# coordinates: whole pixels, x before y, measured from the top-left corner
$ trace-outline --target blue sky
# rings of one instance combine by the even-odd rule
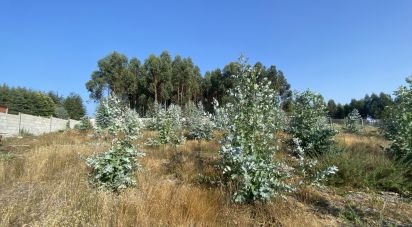
[[[152,53],[159,54],[163,50],[167,50],[173,55],[190,56],[203,72],[220,67],[236,59],[242,53],[249,57],[250,62],[260,61],[267,65],[274,64],[284,72],[293,89],[300,90],[308,88],[322,93],[326,99],[332,98],[339,102],[349,102],[351,98],[361,98],[367,93],[384,91],[390,93],[403,83],[407,76],[412,75],[412,1],[358,0],[333,1],[329,0],[293,1],[198,1],[91,1],[87,0],[55,1],[0,0],[0,82],[13,86],[22,86],[43,91],[54,90],[66,96],[72,91],[80,94],[84,100],[89,100],[85,85],[100,58],[115,50],[142,60]],[[93,115],[95,104],[87,103],[88,113]]]

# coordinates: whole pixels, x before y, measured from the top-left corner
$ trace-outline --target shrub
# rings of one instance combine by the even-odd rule
[[[319,159],[319,168],[325,168],[331,165],[335,165],[339,168],[339,172],[329,178],[328,183],[330,185],[338,187],[346,187],[364,189],[370,189],[380,191],[391,191],[404,194],[412,192],[411,172],[403,165],[388,158],[378,145],[374,143],[358,142],[346,147],[343,152],[326,154]]]
[[[360,131],[360,127],[361,127],[360,123],[362,120],[362,118],[357,109],[353,109],[353,111],[349,113],[346,119],[345,126],[347,131],[353,133],[357,133]]]
[[[109,105],[108,100],[103,98],[97,107],[96,112],[96,127],[99,129],[106,129],[109,125],[112,120],[113,122],[113,116],[114,118],[116,114],[115,113],[111,114],[109,111]],[[113,110],[114,109],[116,105],[111,104]],[[114,101],[116,100],[112,99],[110,100]],[[117,106],[116,109],[118,109]]]
[[[276,96],[276,92],[269,87],[270,83],[265,78],[262,82],[258,82],[259,70],[252,68],[242,61],[240,63],[242,67],[241,73],[234,77],[238,82],[236,87],[231,91],[230,95],[233,99],[232,103],[228,103],[225,108],[228,116],[227,120],[228,130],[222,143],[220,154],[222,160],[221,167],[227,183],[235,186],[234,200],[237,202],[249,202],[259,200],[263,201],[268,200],[284,191],[292,190],[291,186],[286,184],[284,180],[288,177],[288,166],[278,160],[273,159],[273,155],[277,150],[278,140],[275,134],[281,129],[280,120],[282,113],[280,106],[280,99]]]
[[[124,106],[120,105],[120,100],[113,96],[110,96],[106,105],[110,117],[109,118],[107,126],[108,132],[113,138],[110,149],[103,153],[93,155],[87,159],[87,164],[92,170],[92,174],[91,183],[99,188],[114,191],[118,191],[124,188],[135,184],[135,180],[133,179],[133,175],[136,169],[140,168],[140,166],[135,159],[144,155],[143,153],[138,152],[133,142],[135,140],[140,136],[140,123],[136,112]]]
[[[204,111],[202,103],[198,102],[197,107],[193,102],[189,102],[185,107],[184,115],[185,117],[185,124],[188,131],[188,137],[191,139],[203,139],[210,140],[213,135],[214,126],[215,127],[210,114],[208,114]]]
[[[310,91],[306,91],[302,93],[296,93],[293,104],[294,106],[293,110],[293,115],[288,128],[288,132],[292,138],[297,138],[301,141],[300,145],[305,151],[309,155],[313,157],[331,151],[335,143],[334,136],[338,133],[327,124],[327,108],[322,96]],[[289,142],[293,145],[293,140]]]
[[[396,159],[412,167],[412,76],[408,78],[407,77],[406,81],[409,87],[403,86],[398,89],[395,93],[396,96],[395,101],[395,105],[388,110],[388,114],[384,120],[384,127],[387,137],[394,142],[391,145],[390,150]]]
[[[69,115],[66,109],[62,106],[56,106],[54,112],[54,116],[61,119],[68,119],[69,117]]]
[[[223,130],[223,131],[227,129],[229,125],[227,124],[231,121],[229,121],[229,117],[226,109],[224,106],[220,106],[218,101],[215,99],[213,100],[213,104],[214,112],[213,119],[215,126],[215,128],[219,130]]]
[[[83,131],[92,130],[93,128],[93,127],[92,123],[91,123],[89,118],[87,116],[83,116],[85,117],[82,117],[80,123],[78,127],[79,130]]]
[[[339,170],[335,165],[329,166],[322,170],[318,170],[316,167],[318,164],[318,160],[312,158],[308,158],[303,149],[300,145],[301,141],[297,138],[293,138],[294,148],[292,153],[296,156],[297,165],[295,165],[295,172],[296,176],[300,177],[300,181],[299,181],[298,185],[307,185],[322,186],[323,181],[326,181],[327,177],[334,174]]]
[[[179,144],[184,141],[183,130],[183,125],[182,112],[180,107],[176,105],[172,104],[166,109],[165,106],[163,109],[160,105],[156,104],[155,107],[155,111],[154,116],[150,124],[151,128],[159,131],[159,135],[157,138],[149,140],[148,144],[152,145],[163,144]]]

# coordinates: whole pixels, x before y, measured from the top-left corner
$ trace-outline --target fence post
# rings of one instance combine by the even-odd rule
[[[21,129],[21,125],[22,117],[20,111],[19,114],[19,118],[18,131],[18,136],[20,133]]]
[[[53,131],[52,130],[52,116],[50,116],[50,119],[49,132]]]

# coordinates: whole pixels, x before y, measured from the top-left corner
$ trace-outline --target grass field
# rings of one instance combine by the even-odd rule
[[[405,225],[412,225],[412,203],[406,197],[410,196],[412,176],[386,156],[383,150],[389,143],[376,134],[366,133],[362,135],[340,134],[337,139],[342,152],[320,158],[321,165],[335,163],[341,171],[331,179],[328,187],[321,189],[305,187],[292,194],[265,204],[236,205],[230,201],[230,197],[219,181],[219,173],[216,169],[219,146],[218,139],[210,141],[187,141],[178,147],[164,146],[157,147],[141,146],[147,155],[140,161],[145,169],[136,174],[137,186],[115,194],[97,190],[88,183],[88,171],[84,159],[95,152],[102,152],[110,146],[108,142],[95,139],[93,136],[75,131],[67,131],[36,137],[11,138],[2,141],[0,148],[0,226],[168,226],[185,226],[190,225],[209,226],[242,225],[313,226],[331,226],[354,225],[360,226]],[[146,137],[151,136],[151,132],[145,132]]]

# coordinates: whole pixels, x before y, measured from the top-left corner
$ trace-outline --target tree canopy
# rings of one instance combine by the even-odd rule
[[[60,118],[66,118],[79,119],[85,115],[86,111],[83,105],[83,101],[79,95],[73,93],[66,98],[53,91],[46,93],[20,87],[10,87],[4,84],[0,86],[0,104],[5,105],[9,108],[9,113],[12,114],[22,113],[40,116],[52,116]]]
[[[200,69],[192,60],[190,57],[185,58],[178,55],[172,57],[167,51],[163,51],[159,56],[152,54],[141,63],[139,59],[135,58],[130,59],[121,53],[114,52],[99,60],[97,65],[98,69],[91,74],[90,80],[86,83],[86,87],[90,94],[91,99],[98,101],[104,96],[112,92],[119,97],[128,102],[130,107],[138,111],[141,115],[145,115],[153,107],[153,103],[157,102],[165,105],[176,104],[183,106],[190,102],[198,103],[200,100],[208,111],[213,111],[212,104],[214,98],[223,104],[229,101],[229,90],[233,88],[237,81],[231,76],[238,74],[240,67],[237,62],[230,62],[221,69],[217,69],[207,72],[202,76]],[[290,108],[289,100],[292,94],[288,83],[282,72],[273,65],[266,67],[262,63],[258,62],[253,66],[261,72],[259,80],[266,78],[271,82],[271,87],[280,95],[284,102],[284,109]]]

